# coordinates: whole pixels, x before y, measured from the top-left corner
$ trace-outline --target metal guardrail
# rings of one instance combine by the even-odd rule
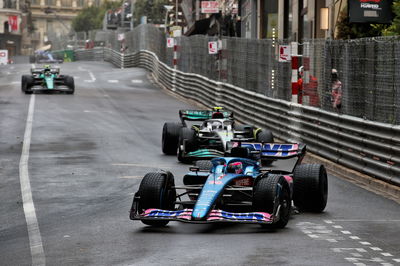
[[[104,59],[120,68],[135,67],[141,67],[150,71],[157,82],[163,86],[186,98],[195,100],[209,107],[221,105],[235,112],[235,117],[240,121],[267,128],[273,131],[277,138],[287,141],[303,142],[307,144],[309,150],[314,153],[337,163],[395,185],[400,186],[400,126],[375,122],[346,115],[341,115],[327,112],[317,108],[305,106],[272,98],[225,83],[214,81],[197,74],[185,73],[171,68],[158,60],[157,55],[151,52],[143,50],[133,54],[122,54],[107,48],[103,48]],[[77,50],[76,55],[77,60],[97,60],[101,57],[95,52]]]

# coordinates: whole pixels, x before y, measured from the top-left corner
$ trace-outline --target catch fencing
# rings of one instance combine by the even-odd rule
[[[396,36],[386,38],[371,38],[352,40],[305,40],[299,47],[301,64],[305,57],[306,49],[309,63],[309,73],[316,81],[317,100],[308,102],[305,96],[302,104],[316,107],[326,111],[349,115],[369,120],[400,125],[400,40]],[[279,45],[290,44],[285,40],[260,40],[224,37],[224,48],[216,55],[209,55],[208,50],[208,41],[217,41],[216,37],[200,35],[188,37],[184,36],[176,38],[178,58],[176,69],[189,73],[196,73],[216,81],[222,81],[273,98],[291,101],[291,85],[292,68],[290,62],[278,62]],[[160,61],[172,67],[173,61],[173,48],[166,47],[166,37],[164,33],[152,25],[141,25],[132,31],[124,33],[124,41],[117,40],[120,33],[113,31],[98,31],[93,40],[104,42],[105,46],[119,52],[124,45],[124,53],[131,53],[143,50],[154,52],[158,57]],[[332,85],[331,73],[332,69],[337,69],[342,86],[342,106],[340,110],[334,109],[332,105]],[[308,86],[312,86],[305,84],[304,97]]]

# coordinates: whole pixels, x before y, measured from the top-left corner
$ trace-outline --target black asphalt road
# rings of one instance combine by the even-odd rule
[[[161,153],[161,132],[164,121],[178,121],[178,108],[196,108],[171,96],[149,82],[146,71],[135,68],[121,70],[102,62],[74,62],[61,65],[61,72],[75,76],[76,90],[74,95],[56,94],[24,95],[20,90],[20,76],[29,72],[30,64],[17,64],[0,68],[0,265],[32,265],[31,247],[36,250],[29,241],[28,226],[22,203],[21,182],[20,164],[29,104],[34,96],[33,121],[28,163],[30,187],[39,230],[30,234],[40,235],[46,265],[400,265],[400,208],[399,204],[330,175],[328,206],[323,214],[309,214],[305,213],[294,215],[285,229],[276,231],[266,231],[255,225],[201,225],[172,222],[166,227],[157,229],[129,220],[128,214],[133,195],[145,173],[159,169],[171,170],[175,175],[176,184],[182,184],[181,176],[187,171],[187,165],[179,164],[174,156],[166,156]]]

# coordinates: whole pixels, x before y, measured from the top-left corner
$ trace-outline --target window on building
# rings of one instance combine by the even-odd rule
[[[45,0],[46,7],[47,6],[56,6],[56,0]]]
[[[86,1],[82,0],[77,0],[77,6],[79,7],[83,7],[84,6],[84,2]]]
[[[8,22],[4,22],[4,33],[9,33],[9,23]]]
[[[61,5],[64,7],[72,7],[72,0],[61,0]]]

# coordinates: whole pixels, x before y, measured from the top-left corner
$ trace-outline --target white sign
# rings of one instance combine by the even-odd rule
[[[213,42],[208,42],[208,46],[209,54],[217,54],[218,52],[218,42],[216,41],[211,41]]]
[[[279,62],[286,62],[291,61],[291,56],[290,54],[291,50],[290,45],[279,45]]]
[[[215,13],[219,13],[219,9],[218,2],[216,1],[202,1],[201,4],[201,13],[210,14]]]
[[[118,33],[118,41],[122,41],[125,40],[125,34],[124,33],[120,33],[119,35]]]
[[[167,47],[169,48],[173,48],[174,46],[174,38],[167,38]]]
[[[0,50],[0,65],[4,65],[2,64],[6,65],[8,62],[8,50]]]

